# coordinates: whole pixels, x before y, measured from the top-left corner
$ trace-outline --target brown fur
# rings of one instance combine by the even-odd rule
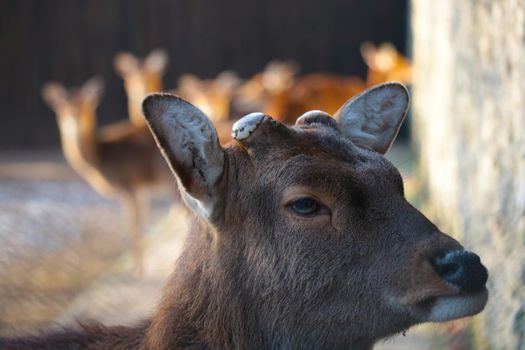
[[[142,346],[147,322],[134,328],[118,326],[112,327],[105,327],[97,324],[87,325],[81,325],[75,330],[71,329],[53,332],[45,334],[13,339],[0,339],[0,349],[7,350],[32,350],[36,349],[43,350],[78,350],[82,349],[111,350],[140,349]]]
[[[252,158],[239,146],[228,149],[228,175],[223,181],[225,199],[224,218],[217,225],[221,241],[213,245],[214,229],[207,223],[197,222],[189,236],[190,241],[174,275],[167,287],[158,313],[148,334],[148,342],[160,349],[183,348],[196,342],[204,342],[211,348],[261,349],[266,348],[328,349],[345,348],[349,344],[371,345],[375,340],[407,328],[414,322],[409,315],[402,312],[391,318],[377,318],[392,313],[388,306],[376,302],[387,285],[401,287],[399,293],[405,292],[404,285],[418,289],[424,286],[435,291],[448,291],[447,287],[429,265],[420,267],[422,273],[414,282],[398,262],[411,260],[410,254],[417,249],[427,258],[435,249],[460,248],[459,244],[443,234],[404,200],[400,175],[390,163],[377,154],[359,149],[348,142],[334,140],[335,132],[324,135],[321,130],[297,130],[293,132],[283,128],[290,141],[271,147],[271,143],[286,138],[261,134],[260,139],[271,139],[266,143],[251,146]],[[340,206],[331,221],[320,221],[306,227],[300,223],[288,224],[286,214],[274,207],[285,188],[297,184],[306,185],[320,197],[329,197]],[[391,221],[401,214],[407,221],[393,225]],[[344,203],[353,197],[356,203],[348,208]],[[383,193],[374,193],[377,187],[385,189]],[[360,282],[345,285],[343,280]],[[401,242],[414,248],[401,247]],[[159,344],[169,338],[170,343]]]
[[[381,154],[360,147],[346,137],[334,121],[322,115],[302,119],[292,128],[265,117],[250,137],[230,143],[223,151],[215,134],[203,140],[175,137],[187,132],[185,137],[208,132],[210,126],[200,112],[183,100],[167,95],[153,95],[145,101],[146,115],[159,144],[172,168],[179,177],[180,187],[190,207],[201,201],[209,211],[196,211],[185,248],[170,279],[164,289],[162,299],[149,324],[135,331],[123,328],[98,329],[97,335],[85,330],[74,339],[73,332],[63,336],[89,348],[87,337],[91,336],[97,349],[120,346],[118,332],[131,334],[127,348],[146,349],[369,349],[378,340],[424,321],[433,297],[458,294],[457,290],[440,277],[428,260],[439,251],[461,249],[461,245],[438,229],[405,200],[401,175]],[[317,215],[305,217],[298,216],[287,205],[298,195],[316,198],[325,207]],[[222,176],[212,182],[210,172],[223,159]],[[182,142],[193,151],[181,150],[176,142]],[[173,129],[175,118],[186,128]],[[55,338],[48,336],[40,339],[49,345]],[[3,342],[2,349],[8,349],[14,341]],[[188,124],[181,117],[190,116]],[[223,158],[212,157],[223,152]],[[181,114],[179,120],[172,110]],[[33,340],[18,340],[24,344]]]

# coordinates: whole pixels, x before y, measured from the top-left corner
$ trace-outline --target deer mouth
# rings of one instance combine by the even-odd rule
[[[454,295],[444,295],[428,297],[414,305],[417,314],[422,318],[424,322],[442,322],[474,315],[482,311],[484,308],[488,300],[488,292],[485,287],[477,292],[466,293],[462,292]]]

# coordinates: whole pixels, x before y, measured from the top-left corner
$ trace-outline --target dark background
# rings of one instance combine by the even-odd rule
[[[0,149],[44,148],[55,147],[60,143],[53,113],[42,103],[39,89],[47,80],[56,80],[68,86],[80,85],[92,75],[100,75],[106,79],[106,95],[98,110],[99,120],[103,124],[126,117],[126,99],[121,80],[113,69],[113,56],[120,51],[129,51],[143,57],[152,49],[161,47],[168,50],[170,57],[169,68],[164,79],[166,89],[175,87],[176,79],[183,73],[192,72],[204,77],[213,77],[222,70],[233,69],[246,78],[259,71],[272,59],[296,59],[303,73],[321,71],[352,75],[365,76],[366,69],[359,52],[361,42],[391,42],[402,52],[406,53],[407,19],[407,0],[222,0],[0,0]]]

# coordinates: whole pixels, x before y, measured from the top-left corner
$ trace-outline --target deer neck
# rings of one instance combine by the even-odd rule
[[[73,168],[78,172],[82,174],[88,173],[98,162],[96,135],[96,120],[94,116],[82,116],[79,118],[66,117],[58,118],[61,140],[62,149],[66,159]]]
[[[164,288],[163,296],[146,335],[147,348],[158,350],[163,349],[196,348],[205,349],[281,349],[288,348],[351,349],[364,350],[371,349],[373,342],[366,340],[359,340],[337,344],[332,341],[315,346],[308,339],[308,330],[289,327],[277,327],[260,314],[264,312],[250,296],[243,282],[246,277],[241,268],[230,262],[239,261],[242,257],[225,254],[220,255],[213,238],[215,234],[214,229],[196,218],[189,233],[184,252],[179,259],[174,273]]]
[[[146,124],[145,123],[142,113],[141,106],[142,100],[148,92],[142,77],[138,76],[128,77],[125,81],[125,87],[128,100],[128,112],[133,123],[137,123],[140,125]],[[160,91],[159,89],[154,91]]]
[[[146,344],[150,349],[209,348],[240,348],[237,344],[241,344],[244,340],[240,333],[244,334],[241,312],[242,304],[237,298],[234,283],[229,274],[220,268],[221,263],[215,246],[213,229],[207,224],[198,219],[194,219],[191,226],[184,252],[179,258],[176,269],[165,286],[163,292],[163,296],[152,321],[146,336]]]

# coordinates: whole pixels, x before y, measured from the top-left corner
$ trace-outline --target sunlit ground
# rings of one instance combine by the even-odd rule
[[[20,334],[65,325],[84,320],[95,319],[107,324],[129,324],[146,317],[151,313],[159,297],[159,291],[171,270],[182,245],[187,224],[187,215],[171,198],[157,194],[153,196],[151,212],[142,244],[145,248],[144,271],[140,277],[135,273],[126,220],[117,203],[106,199],[96,193],[68,167],[59,152],[0,154],[0,335]],[[465,349],[466,337],[462,321],[440,326],[421,326],[384,342],[377,348],[384,349]],[[419,182],[414,173],[414,155],[408,146],[400,145],[391,150],[389,157],[400,169],[404,177],[407,196],[418,205]]]

